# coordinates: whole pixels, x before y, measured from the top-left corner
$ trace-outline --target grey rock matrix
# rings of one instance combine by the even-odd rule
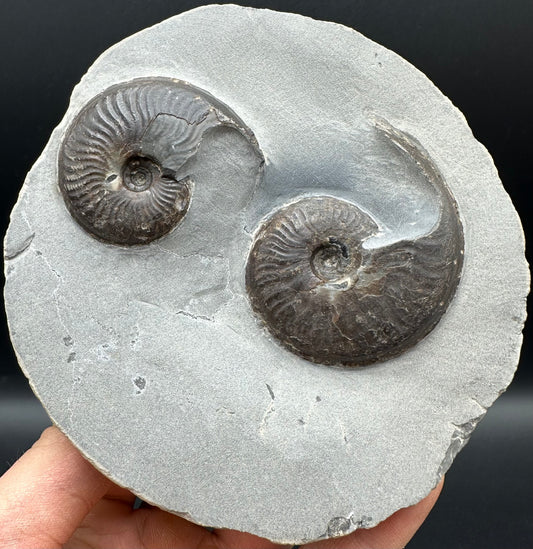
[[[146,500],[203,525],[244,530],[279,542],[296,543],[341,535],[377,524],[397,510],[418,502],[436,485],[487,410],[511,381],[518,360],[529,280],[521,225],[488,153],[473,137],[461,113],[418,71],[403,59],[348,28],[295,15],[227,6],[208,6],[177,16],[114,45],[96,61],[73,92],[68,111],[26,179],[5,240],[7,312],[13,343],[22,368],[53,420],[96,467]],[[363,248],[376,249],[428,236],[446,211],[459,217],[465,255],[457,288],[440,320],[422,339],[392,357],[359,368],[313,363],[284,345],[253,310],[246,284],[247,261],[255,238],[271,214],[296,201],[324,195],[355,205],[373,231]],[[167,191],[180,197],[175,229],[138,246],[118,245],[90,235],[71,215],[58,182],[62,145],[77,116],[99,94],[121,83],[153,78],[186,81],[212,98],[218,113],[200,133],[175,170],[167,173],[157,162],[137,156],[122,175],[136,192],[144,189],[148,178],[162,178],[161,208]],[[330,249],[318,269],[330,277]],[[430,163],[439,183],[432,184],[423,165]],[[164,125],[147,144],[154,147],[168,127]],[[166,159],[166,149],[153,149],[153,157]],[[335,241],[333,245],[343,262],[344,247]],[[451,197],[443,208],[443,188]]]

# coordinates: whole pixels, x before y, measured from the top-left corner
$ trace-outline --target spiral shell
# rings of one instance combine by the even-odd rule
[[[417,162],[436,187],[441,204],[439,218],[429,233],[412,240],[400,240],[380,248],[366,247],[365,242],[379,233],[379,226],[370,215],[351,202],[330,196],[305,197],[282,207],[263,223],[256,234],[247,263],[246,285],[252,307],[275,338],[293,352],[311,361],[324,364],[351,366],[365,365],[396,356],[418,342],[434,328],[453,298],[461,274],[463,251],[463,235],[455,203],[425,155],[415,151],[412,142],[403,140],[402,147],[409,152],[418,155]],[[389,136],[394,142],[400,137],[391,132]]]
[[[186,213],[190,203],[192,190],[189,177],[181,168],[198,150],[203,135],[208,129],[222,125],[234,127],[254,142],[253,135],[232,111],[207,93],[186,83],[166,78],[144,78],[112,86],[89,102],[76,117],[67,131],[60,150],[58,166],[59,186],[69,211],[76,221],[94,237],[113,244],[126,245],[145,244],[166,234],[178,225]]]

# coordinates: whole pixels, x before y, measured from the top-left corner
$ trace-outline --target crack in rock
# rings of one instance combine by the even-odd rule
[[[263,437],[268,421],[270,415],[275,412],[274,404],[275,396],[273,390],[269,384],[265,384],[269,393],[271,400],[264,413],[259,426],[259,435]]]
[[[174,311],[165,309],[162,305],[155,303],[139,299],[135,299],[132,303],[138,303],[145,306],[154,307],[161,310],[175,315],[179,315],[183,316],[197,320],[202,320],[215,323],[214,317],[207,316],[205,315],[195,314],[189,311],[181,309]]]
[[[272,388],[269,384],[266,384],[266,386],[268,390],[272,400],[276,399],[275,398],[275,395]]]
[[[197,320],[202,320],[210,322],[215,322],[214,318],[208,316],[202,315],[193,314],[193,313],[183,310],[179,310],[174,313],[177,315],[181,315]]]

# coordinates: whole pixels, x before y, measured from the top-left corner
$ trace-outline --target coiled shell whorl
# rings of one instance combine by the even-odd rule
[[[222,125],[234,127],[254,142],[254,136],[231,110],[207,93],[181,81],[165,78],[143,78],[112,86],[89,102],[76,117],[67,131],[60,150],[58,166],[59,186],[69,212],[81,226],[93,236],[106,242],[122,245],[145,244],[166,234],[178,225],[186,213],[190,203],[192,189],[188,175],[180,172],[180,168],[198,150],[203,134],[211,128]]]
[[[313,362],[334,365],[355,366],[368,364],[396,356],[416,343],[432,330],[450,303],[459,280],[462,263],[462,231],[452,200],[444,200],[439,220],[428,234],[410,241],[403,240],[378,248],[365,248],[365,242],[380,231],[372,217],[351,202],[328,196],[315,196],[300,199],[277,210],[260,228],[255,237],[247,264],[246,283],[252,307],[276,339],[295,353]]]

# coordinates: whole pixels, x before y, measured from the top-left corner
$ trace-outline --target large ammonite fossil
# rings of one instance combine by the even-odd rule
[[[209,129],[222,125],[234,127],[254,142],[253,135],[232,111],[205,92],[181,81],[164,78],[137,79],[113,86],[96,97],[82,109],[66,133],[59,156],[59,186],[71,214],[84,229],[97,238],[115,244],[130,245],[147,243],[164,235],[176,227],[187,211],[192,191],[188,176],[178,171],[197,150],[203,135]]]
[[[291,350],[309,360],[325,364],[352,366],[368,364],[398,355],[428,334],[440,319],[453,297],[461,274],[463,251],[463,236],[456,205],[441,176],[425,152],[413,138],[378,122],[378,130],[413,158],[434,188],[440,203],[439,218],[428,233],[412,240],[401,240],[379,247],[365,246],[380,230],[378,223],[367,213],[351,202],[329,196],[313,196],[299,199],[275,211],[262,225],[256,235],[247,266],[246,283],[253,308],[276,338]]]

